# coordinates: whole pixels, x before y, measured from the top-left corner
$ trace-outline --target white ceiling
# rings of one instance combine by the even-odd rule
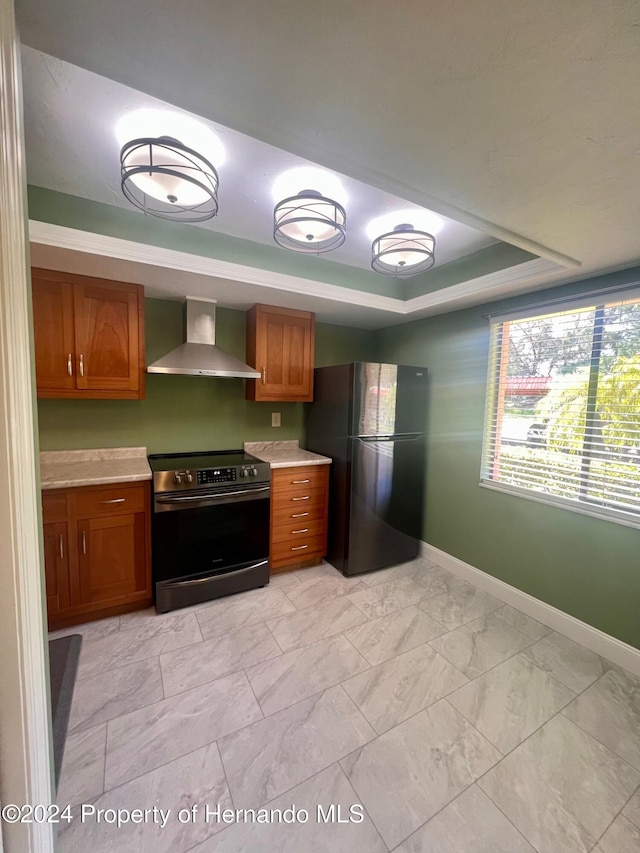
[[[47,53],[350,177],[556,260],[573,259],[581,265],[552,270],[531,283],[531,288],[634,265],[640,261],[640,150],[638,131],[640,124],[640,3],[636,0],[539,0],[534,4],[500,0],[451,0],[445,5],[427,0],[326,0],[321,4],[304,0],[279,0],[278,4],[254,0],[181,0],[124,0],[87,4],[85,0],[16,0],[23,42]],[[91,122],[99,119],[93,110],[86,110]]]

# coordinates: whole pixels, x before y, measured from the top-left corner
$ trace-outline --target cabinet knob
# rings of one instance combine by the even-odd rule
[[[85,556],[87,552],[86,539],[86,532],[84,529],[82,532],[82,551]]]
[[[72,353],[69,353],[68,356],[67,363],[67,367],[68,375],[71,376],[73,375],[73,366]]]
[[[61,533],[59,536],[59,550],[60,558],[64,560],[64,550],[63,537]]]
[[[83,377],[84,375],[84,355],[80,353],[79,362],[79,368],[80,376]]]
[[[261,372],[262,380],[262,384],[266,384],[266,368],[267,367],[263,366]]]

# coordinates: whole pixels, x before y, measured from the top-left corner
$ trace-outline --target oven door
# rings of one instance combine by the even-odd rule
[[[269,544],[270,487],[267,483],[253,486],[231,487],[216,494],[198,493],[168,493],[155,495],[152,523],[152,562],[154,583],[219,575],[269,560]]]

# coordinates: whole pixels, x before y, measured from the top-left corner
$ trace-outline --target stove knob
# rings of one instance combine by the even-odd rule
[[[240,475],[243,479],[244,478],[248,476],[248,471],[244,468],[240,470]]]
[[[251,470],[252,477],[253,476],[257,476],[258,472],[256,468],[254,466]]]
[[[192,483],[193,481],[193,476],[191,472],[187,470],[186,474],[186,478],[188,483]]]
[[[177,484],[181,484],[182,481],[181,474],[176,472],[174,475],[174,483]]]

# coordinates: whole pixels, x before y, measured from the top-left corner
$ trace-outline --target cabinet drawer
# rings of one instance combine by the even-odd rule
[[[275,525],[272,530],[272,541],[274,545],[278,543],[287,542],[293,545],[298,544],[299,541],[306,542],[311,537],[325,534],[325,518],[320,518],[312,521],[302,519],[294,520],[285,524]]]
[[[312,556],[316,554],[324,554],[326,543],[326,537],[323,535],[317,535],[306,538],[300,537],[300,540],[293,544],[289,541],[272,544],[271,562],[275,565],[283,563],[306,559],[307,555]]]
[[[77,515],[81,518],[107,516],[111,514],[145,512],[145,498],[147,491],[147,485],[139,485],[131,486],[127,485],[114,488],[79,490],[76,499]]]
[[[42,497],[43,523],[46,524],[59,522],[67,520],[68,516],[67,497],[66,491],[55,491],[43,492]]]
[[[308,522],[318,519],[324,519],[325,515],[325,509],[324,502],[316,501],[312,503],[309,501],[292,504],[288,504],[284,507],[272,510],[272,522],[274,526],[282,525],[290,523],[300,524],[304,522],[303,527]]]
[[[279,490],[271,492],[272,509],[274,513],[282,510],[301,511],[301,512],[310,508],[323,507],[325,503],[326,491],[324,487],[312,488],[300,486],[294,489],[283,492]]]
[[[291,468],[275,469],[272,473],[272,478],[274,490],[286,490],[300,486],[306,486],[310,488],[317,487],[325,484],[326,480],[326,465],[317,466],[306,466]]]

